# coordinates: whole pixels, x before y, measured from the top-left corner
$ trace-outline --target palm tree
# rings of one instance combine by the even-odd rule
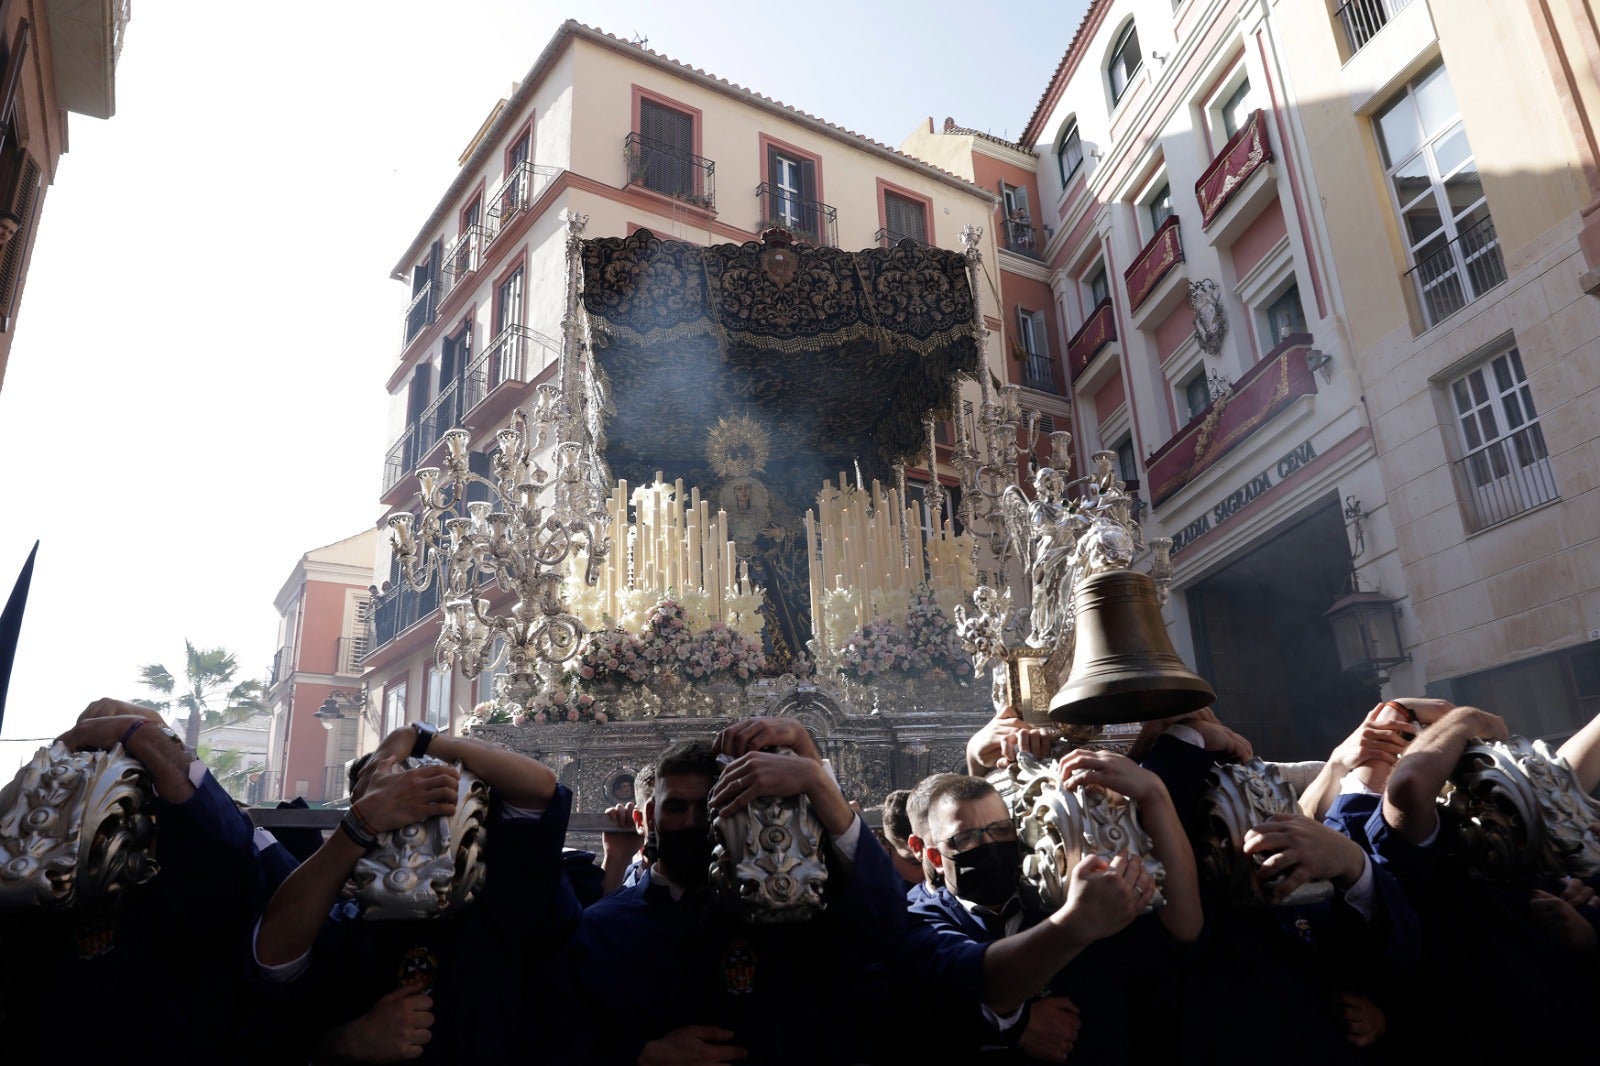
[[[174,696],[179,682],[163,664],[147,664],[140,667],[141,684],[162,696],[160,700],[146,699],[133,702],[165,714],[181,708],[187,711],[186,743],[190,750],[198,750],[201,725],[217,725],[239,721],[267,710],[262,683],[255,680],[233,681],[239,668],[235,655],[224,648],[198,649],[186,639],[185,683],[188,691]]]

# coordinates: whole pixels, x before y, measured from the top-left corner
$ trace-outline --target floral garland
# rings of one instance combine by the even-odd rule
[[[725,675],[744,681],[754,677],[765,667],[765,656],[760,639],[719,621],[710,621],[697,631],[690,626],[690,615],[677,600],[660,600],[646,615],[643,635],[637,636],[618,628],[592,632],[577,657],[575,668],[580,689],[599,683],[643,684],[656,674],[674,673],[687,680],[702,681]]]
[[[840,670],[845,676],[861,681],[871,681],[891,674],[910,675],[952,676],[964,680],[971,675],[971,661],[963,649],[954,623],[939,604],[930,587],[924,584],[910,595],[903,623],[879,615],[854,631],[846,640],[840,652]]]

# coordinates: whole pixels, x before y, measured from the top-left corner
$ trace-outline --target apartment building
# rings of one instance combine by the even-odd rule
[[[1526,735],[1561,735],[1591,713],[1600,690],[1600,601],[1593,547],[1597,306],[1594,294],[1596,158],[1589,122],[1595,33],[1578,6],[1370,0],[1310,5],[1277,0],[1095,0],[1019,140],[1037,156],[1037,214],[1065,350],[1079,454],[1112,448],[1147,504],[1146,532],[1175,538],[1178,573],[1168,614],[1176,645],[1218,689],[1219,704],[1264,750],[1285,758],[1323,756],[1379,694],[1434,692],[1495,707]],[[1496,71],[1495,77],[1450,78],[1450,71]]]
[[[44,201],[67,147],[68,113],[104,119],[115,113],[115,72],[130,14],[130,0],[6,0],[0,4],[0,386],[3,382]]]
[[[1593,5],[1579,0],[1485,4],[1450,0],[1350,0],[1325,17],[1319,5],[1274,4],[1270,23],[1296,58],[1286,96],[1298,109],[1340,300],[1343,350],[1363,395],[1385,494],[1369,528],[1369,553],[1386,586],[1404,598],[1402,633],[1411,661],[1395,674],[1399,685],[1493,708],[1525,735],[1563,736],[1600,710],[1600,416],[1600,155],[1596,152],[1597,42]]]
[[[274,602],[280,618],[277,648],[269,673],[266,700],[272,714],[265,747],[266,769],[250,789],[252,803],[304,797],[308,802],[331,802],[346,795],[346,763],[355,756],[360,723],[368,717],[368,705],[360,686],[361,666],[371,639],[372,582],[379,542],[379,532],[371,529],[306,553],[296,563]]]
[[[437,464],[444,432],[459,425],[469,431],[475,467],[487,471],[496,431],[553,375],[563,331],[565,212],[586,215],[585,236],[624,236],[643,228],[661,237],[703,244],[754,240],[767,227],[782,226],[804,242],[853,249],[908,240],[955,249],[967,224],[985,227],[983,258],[995,263],[994,195],[967,179],[634,44],[569,21],[561,26],[508,98],[498,103],[461,155],[460,170],[395,266],[394,276],[412,287],[387,387],[393,400],[392,443],[386,456],[381,503],[391,513],[411,507],[418,486],[415,470]],[[438,588],[413,593],[385,559],[373,612],[374,638],[363,676],[375,713],[374,734],[420,718],[446,727],[490,694],[493,679],[438,669],[432,650],[439,631]]]

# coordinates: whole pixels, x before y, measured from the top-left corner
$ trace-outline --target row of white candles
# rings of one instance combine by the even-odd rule
[[[834,589],[856,589],[860,594],[854,598],[857,628],[872,619],[874,601],[898,607],[926,580],[940,604],[948,611],[963,600],[961,555],[970,548],[966,537],[957,538],[948,517],[928,532],[917,506],[905,506],[897,489],[885,491],[875,478],[869,495],[861,491],[850,494],[845,473],[840,473],[838,494],[828,485],[818,499],[818,510],[806,512],[805,525],[809,548],[810,600],[814,626],[824,617],[824,593]],[[846,634],[829,634],[830,641]]]
[[[729,592],[750,593],[748,566],[737,559],[735,541],[724,538],[728,527],[726,512],[719,509],[713,514],[697,488],[692,486],[686,498],[682,478],[668,485],[659,470],[653,484],[630,491],[628,482],[620,479],[608,503],[613,548],[604,565],[605,611],[612,618],[621,617],[623,596],[630,590],[644,590],[658,599],[672,593],[680,597],[689,589],[700,588],[707,594],[706,608],[713,620],[726,621],[726,599]]]

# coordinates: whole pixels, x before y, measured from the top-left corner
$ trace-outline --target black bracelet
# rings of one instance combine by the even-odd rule
[[[347,812],[339,824],[339,828],[358,846],[364,850],[370,850],[377,842],[376,837],[365,832],[357,823],[351,812]]]

